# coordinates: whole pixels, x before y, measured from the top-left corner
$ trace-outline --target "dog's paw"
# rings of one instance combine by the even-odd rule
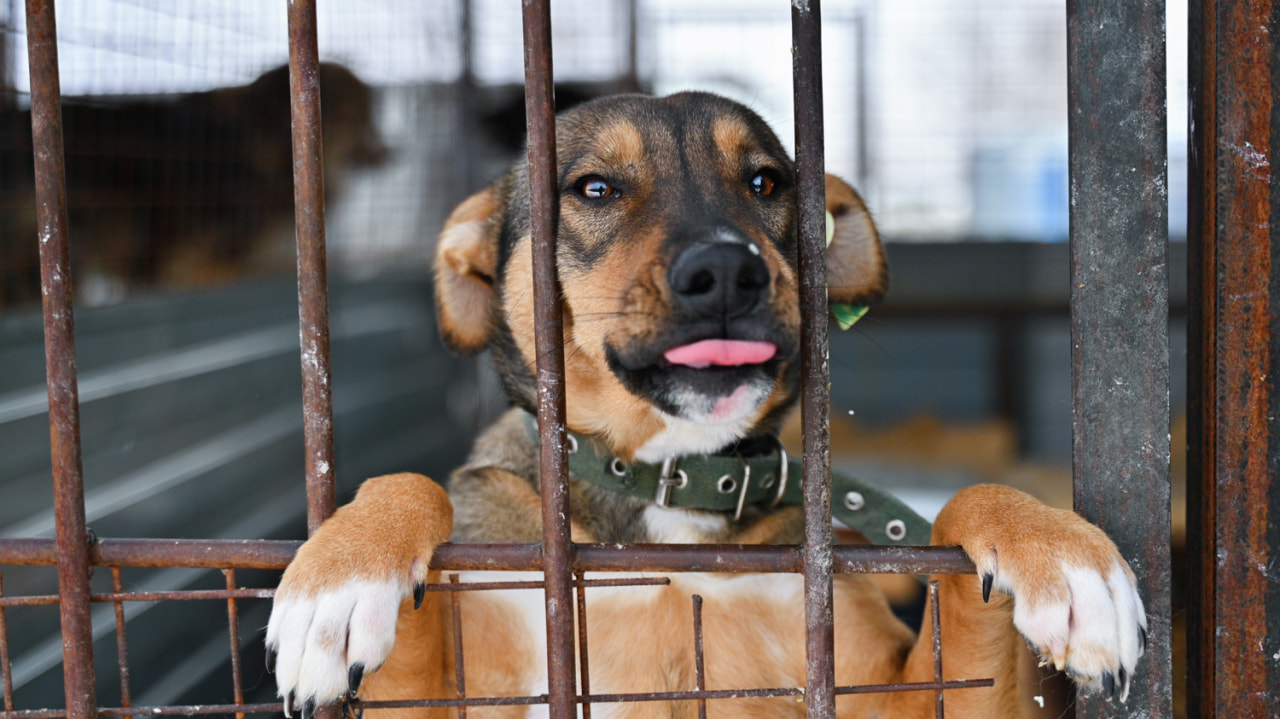
[[[431,480],[418,475],[401,474],[367,480],[352,503],[338,510],[301,548],[285,572],[275,597],[266,635],[268,666],[274,665],[279,695],[283,698],[286,716],[299,709],[305,719],[315,708],[355,694],[365,673],[382,666],[394,644],[399,605],[412,594],[419,605],[433,549],[448,539],[453,515],[445,492]]]
[[[972,496],[956,496],[967,515],[959,522],[955,516],[939,515],[939,523],[948,522],[952,531],[967,524],[966,536],[957,538],[975,564],[984,600],[997,601],[993,591],[1013,598],[1013,624],[1044,663],[1067,673],[1085,692],[1127,699],[1136,664],[1145,651],[1147,619],[1133,572],[1106,533],[1072,512],[1051,508],[1022,493],[1005,487],[983,486],[968,489]]]

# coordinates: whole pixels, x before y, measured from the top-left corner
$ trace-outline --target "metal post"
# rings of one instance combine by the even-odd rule
[[[295,209],[298,261],[299,306],[309,531],[314,532],[336,507],[336,493],[334,468],[326,255],[324,219],[324,195],[319,68],[314,0],[291,0],[288,6],[290,96],[292,124]]]
[[[565,422],[563,331],[559,286],[555,263],[555,239],[558,210],[551,28],[549,0],[525,0],[523,18],[530,197],[534,274],[534,304],[536,335],[543,538],[550,716],[560,718],[575,715],[576,695],[573,626],[574,612],[572,566],[573,549],[569,529],[569,499],[565,445]]]
[[[1071,279],[1074,503],[1076,510],[1106,531],[1116,542],[1137,575],[1149,622],[1147,651],[1126,704],[1104,698],[1080,698],[1077,716],[1168,716],[1172,714],[1170,628],[1170,462],[1167,201],[1164,23],[1164,0],[1126,0],[1119,2],[1068,0]]]
[[[804,565],[807,673],[805,698],[809,717],[833,717],[835,713],[834,693],[833,564],[830,493],[829,402],[830,371],[828,361],[825,219],[825,187],[821,51],[821,21],[819,0],[792,3],[793,61],[795,105],[800,287],[802,313],[801,344],[803,378],[802,405],[804,464],[804,510],[805,516]]]
[[[26,4],[39,250],[41,268],[58,566],[67,719],[85,719],[96,716],[90,589],[89,548],[85,521],[73,313],[73,294],[69,260],[67,206],[54,0],[28,0]]]
[[[1280,5],[1272,1],[1192,0],[1190,7],[1190,49],[1191,131],[1189,152],[1188,513],[1188,716],[1280,716],[1280,589],[1275,558],[1280,547],[1280,395],[1276,382],[1280,369],[1280,188],[1273,171],[1280,159]]]
[[[1169,716],[1172,712],[1170,643],[1169,356],[1169,241],[1165,112],[1165,0],[1068,1],[1069,114],[1071,193],[1071,360],[1073,364],[1075,510],[1111,534],[1137,574],[1149,625],[1146,658],[1133,680],[1133,691],[1125,705],[1099,697],[1079,699],[1078,716]]]

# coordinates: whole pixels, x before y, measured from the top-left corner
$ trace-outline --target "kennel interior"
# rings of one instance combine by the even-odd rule
[[[303,436],[293,280],[293,175],[289,162],[286,12],[260,3],[62,2],[57,6],[87,521],[98,537],[298,539],[305,531]],[[1105,485],[1071,430],[1086,402],[1072,384],[1074,333],[1089,323],[1068,311],[1081,263],[1068,247],[1071,172],[1067,151],[1069,109],[1084,101],[1068,92],[1068,57],[1079,78],[1090,57],[1070,54],[1060,3],[1008,0],[965,9],[947,2],[885,3],[849,1],[823,5],[826,165],[862,188],[888,238],[894,285],[889,299],[851,333],[832,334],[833,461],[905,494],[927,513],[963,483],[990,478],[1021,483],[1053,501],[1071,503],[1070,464],[1076,457],[1077,487]],[[364,476],[405,467],[443,477],[501,398],[490,373],[446,355],[434,338],[425,269],[434,234],[449,207],[491,177],[519,150],[524,122],[520,19],[512,2],[461,0],[447,4],[382,3],[356,9],[318,2],[318,49],[335,83],[324,82],[325,184],[338,501]],[[4,568],[5,718],[59,716],[64,703],[55,569],[40,565],[53,529],[41,321],[37,301],[30,86],[24,8],[14,0],[1,8],[0,187],[0,437]],[[690,3],[636,0],[618,4],[554,3],[556,97],[561,103],[608,92],[703,87],[739,98],[766,116],[785,139],[792,135],[790,7],[778,2]],[[91,591],[104,596],[91,619],[99,705],[213,707],[274,701],[258,650],[267,602],[241,596],[234,639],[228,641],[227,577],[219,571],[168,567],[98,568]],[[1203,323],[1187,334],[1187,307],[1207,307],[1210,269],[1191,293],[1183,280],[1189,246],[1174,241],[1167,248],[1171,407],[1176,415],[1187,403],[1185,346],[1206,347],[1220,335]],[[1232,6],[1196,4],[1191,8],[1192,68],[1231,68],[1231,43],[1208,40],[1231,29]],[[1200,448],[1237,439],[1211,430],[1235,411],[1192,376],[1192,439]],[[1098,10],[1071,6],[1075,46],[1114,52],[1153,73],[1155,60],[1086,22]],[[1187,139],[1170,123],[1167,214],[1154,213],[1176,238],[1187,220],[1178,197]],[[1252,677],[1275,668],[1215,672],[1200,666],[1200,705],[1235,701],[1224,677]],[[1164,3],[1138,3],[1105,20],[1162,37]],[[122,587],[132,592],[214,591],[206,601],[108,601]],[[1252,135],[1230,145],[1255,179],[1268,167],[1262,141]],[[1124,536],[1160,534],[1159,513],[1138,522],[1111,507]],[[1174,39],[1187,12],[1169,3],[1169,62],[1185,62]],[[1235,541],[1211,519],[1192,520],[1202,543]],[[265,545],[242,566],[278,566],[282,545]],[[272,574],[240,569],[233,584],[270,588]],[[1159,707],[1172,683],[1166,669],[1156,671],[1150,702]],[[1197,622],[1213,626],[1213,591],[1200,589]],[[1114,358],[1090,371],[1123,382],[1130,369]],[[120,549],[106,561],[162,563],[157,555]],[[1098,493],[1143,491],[1156,470]],[[1223,179],[1195,176],[1206,197],[1228,192]],[[1176,73],[1170,70],[1169,118],[1180,116]],[[1072,136],[1079,152],[1121,157],[1114,147],[1092,147]],[[1265,477],[1252,507],[1277,503]],[[1164,593],[1158,550],[1145,564]],[[1159,417],[1131,419],[1122,422],[1159,430]],[[1195,245],[1192,270],[1215,257]],[[1147,240],[1165,230],[1148,222],[1138,234]],[[113,667],[123,646],[129,675]]]

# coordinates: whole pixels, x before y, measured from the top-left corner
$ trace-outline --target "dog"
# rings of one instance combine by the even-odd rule
[[[563,295],[567,427],[579,448],[571,459],[571,534],[575,542],[795,544],[802,540],[801,508],[753,500],[715,510],[686,507],[587,481],[573,458],[592,455],[625,474],[718,453],[735,461],[774,451],[774,436],[799,394],[796,184],[793,163],[763,119],[740,104],[711,94],[685,93],[659,98],[626,94],[588,102],[560,115],[556,128],[560,206],[556,259]],[[288,714],[359,694],[361,700],[455,696],[449,601],[420,588],[440,578],[428,565],[442,542],[540,542],[538,447],[530,418],[536,406],[528,168],[522,160],[505,176],[461,204],[448,219],[437,244],[435,275],[439,328],[446,343],[463,354],[490,350],[514,406],[480,436],[467,463],[450,476],[448,493],[428,478],[404,473],[371,479],[302,546],[278,586],[265,640]],[[932,544],[961,546],[977,567],[977,575],[938,575],[946,678],[995,678],[994,686],[946,692],[948,717],[1008,717],[1021,715],[1015,668],[1024,642],[1087,690],[1125,698],[1145,643],[1146,616],[1130,569],[1106,534],[1073,513],[1051,508],[1011,488],[981,484],[957,493],[932,525]],[[587,611],[591,688],[596,693],[682,691],[695,687],[691,594],[703,595],[707,689],[792,687],[805,685],[803,593],[800,576],[674,574],[666,586],[591,589]],[[475,697],[540,694],[546,691],[545,623],[540,590],[459,593],[467,694]],[[837,576],[834,588],[836,681],[841,685],[933,681],[929,611],[919,638],[897,618],[866,576]],[[828,176],[825,199],[834,227],[827,258],[830,301],[864,305],[883,297],[888,267],[874,225],[860,197],[842,181]],[[838,716],[932,717],[931,691],[839,696]],[[804,716],[803,703],[776,697],[709,701],[708,716],[757,717]],[[595,705],[598,717],[696,717],[695,701]],[[469,716],[546,716],[546,707],[469,707]],[[452,716],[452,710],[379,710],[387,716]]]

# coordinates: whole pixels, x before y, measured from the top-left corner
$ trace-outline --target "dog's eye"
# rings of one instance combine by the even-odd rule
[[[584,197],[590,199],[603,199],[608,198],[614,195],[615,191],[614,187],[605,180],[597,176],[589,176],[578,183],[578,192]]]
[[[767,196],[772,194],[775,188],[775,181],[767,171],[762,171],[755,174],[750,181],[750,186],[755,193],[762,196]]]

